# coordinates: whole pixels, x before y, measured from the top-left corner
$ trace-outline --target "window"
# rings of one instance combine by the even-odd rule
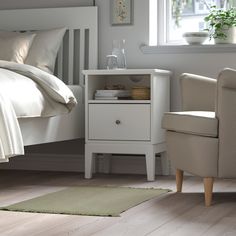
[[[150,38],[149,42],[150,46],[161,44],[183,44],[184,42],[182,35],[184,32],[195,31],[199,31],[204,30],[206,26],[204,20],[204,16],[208,15],[210,6],[214,5],[219,8],[223,8],[229,6],[236,6],[236,0],[150,0],[150,27],[149,31],[150,33],[149,38]]]

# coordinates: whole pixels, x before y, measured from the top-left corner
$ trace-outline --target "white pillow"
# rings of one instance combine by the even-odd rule
[[[53,74],[54,72],[55,63],[58,51],[62,42],[64,35],[66,31],[66,28],[58,28],[58,29],[39,31],[35,31],[36,35],[36,36],[29,51],[28,55],[25,61],[25,64],[28,64],[39,68],[49,73]]]
[[[23,64],[27,56],[32,43],[35,36],[35,34],[23,34],[16,32],[4,31],[0,31],[0,60],[12,61],[15,62]]]

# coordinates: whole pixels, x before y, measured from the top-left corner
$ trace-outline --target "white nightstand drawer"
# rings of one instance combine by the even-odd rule
[[[146,141],[150,140],[150,122],[151,117],[150,104],[89,104],[88,114],[89,118],[88,125],[88,139],[91,140],[142,140]]]

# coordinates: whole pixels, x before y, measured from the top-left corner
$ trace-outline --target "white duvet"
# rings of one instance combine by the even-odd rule
[[[76,104],[76,100],[70,89],[60,80],[54,76],[30,65],[20,64],[0,60],[0,162],[7,162],[9,157],[17,155],[24,155],[24,148],[20,129],[17,118],[32,117],[45,117],[68,113]]]

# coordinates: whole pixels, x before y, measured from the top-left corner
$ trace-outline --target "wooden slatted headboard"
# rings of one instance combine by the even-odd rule
[[[68,7],[66,8],[53,8],[31,9],[4,10],[0,10],[0,30],[16,31],[20,31],[43,30],[64,27],[68,28],[63,41],[63,44],[60,49],[58,56],[55,74],[67,84],[78,84],[83,85],[83,80],[82,69],[96,69],[98,61],[98,36],[97,7]]]

